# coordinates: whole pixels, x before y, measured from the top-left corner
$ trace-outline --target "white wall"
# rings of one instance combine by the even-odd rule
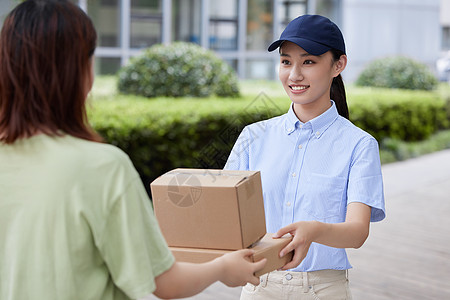
[[[344,79],[349,82],[354,81],[365,66],[374,59],[394,55],[405,55],[427,64],[434,71],[436,61],[440,54],[440,41],[441,37],[440,20],[440,0],[343,0],[343,8],[342,29],[346,43],[349,60],[348,66],[344,74]]]
[[[440,8],[440,19],[441,25],[450,26],[450,0],[440,0],[441,7]]]

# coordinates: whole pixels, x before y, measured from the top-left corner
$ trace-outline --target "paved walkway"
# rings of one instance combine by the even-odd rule
[[[381,222],[372,224],[370,236],[363,247],[357,250],[353,249],[348,250],[350,261],[354,267],[350,272],[350,281],[354,300],[421,299],[450,299],[450,149],[406,161],[383,165],[387,218]],[[240,288],[229,288],[220,283],[216,283],[198,295],[186,299],[195,300],[230,300],[239,299]],[[152,295],[141,300],[158,299]]]

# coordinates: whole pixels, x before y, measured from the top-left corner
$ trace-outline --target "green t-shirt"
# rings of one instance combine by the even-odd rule
[[[88,300],[140,298],[153,292],[155,288],[154,278],[170,268],[174,260],[160,231],[147,194],[138,174],[126,154],[112,145],[91,142],[69,136],[59,137],[49,137],[45,135],[39,135],[26,139],[20,140],[11,145],[0,144],[0,300],[21,299],[41,299],[50,300],[77,299]]]

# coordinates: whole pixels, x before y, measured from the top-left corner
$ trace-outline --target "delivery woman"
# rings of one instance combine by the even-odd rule
[[[347,60],[344,38],[338,27],[327,18],[317,15],[305,15],[292,20],[278,39],[269,46],[269,52],[278,49],[280,58],[279,79],[292,103],[286,114],[245,127],[234,146],[224,169],[235,170],[257,170],[261,172],[267,232],[275,233],[276,238],[288,233],[294,236],[293,241],[280,252],[281,257],[291,250],[295,251],[293,260],[280,271],[272,272],[262,277],[260,286],[248,285],[243,289],[241,299],[351,299],[351,294],[348,287],[347,269],[351,268],[344,248],[357,248],[363,245],[369,233],[369,222],[382,220],[385,216],[382,176],[377,140],[348,121],[349,115],[341,73],[346,68]]]

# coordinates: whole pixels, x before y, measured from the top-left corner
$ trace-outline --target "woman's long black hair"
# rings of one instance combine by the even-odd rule
[[[338,76],[333,79],[330,91],[330,98],[335,101],[335,102],[339,115],[349,120],[349,113],[348,106],[346,100],[346,93],[341,73]],[[334,61],[339,60],[342,55],[346,55],[343,52],[335,49],[330,49],[333,56]]]

